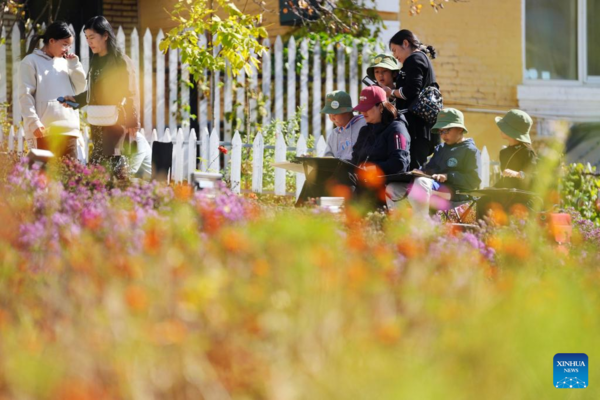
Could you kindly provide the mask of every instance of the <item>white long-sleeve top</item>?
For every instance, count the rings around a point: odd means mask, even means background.
[[[19,81],[18,98],[21,106],[25,135],[29,139],[34,138],[33,132],[42,126],[46,127],[46,134],[52,133],[49,126],[56,123],[62,127],[72,131],[71,135],[76,135],[79,130],[79,112],[70,108],[65,108],[56,99],[62,96],[73,96],[84,91],[86,87],[86,75],[82,65],[77,57],[72,59],[58,58],[52,58],[41,50],[37,49],[22,60],[19,67]]]

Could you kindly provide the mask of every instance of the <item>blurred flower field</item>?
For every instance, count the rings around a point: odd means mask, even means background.
[[[499,218],[475,233],[462,232],[445,223],[417,224],[405,208],[390,216],[375,214],[361,220],[349,209],[342,215],[270,205],[259,199],[238,197],[224,188],[213,195],[154,183],[135,182],[126,187],[111,187],[103,170],[68,164],[56,175],[27,169],[22,162],[2,179],[0,193],[0,400],[9,399],[207,399],[590,399],[600,397],[600,370],[594,367],[600,358],[600,252],[600,231],[573,211],[574,229],[570,247],[559,247],[544,221]],[[555,353],[587,353],[591,363],[588,389],[564,391],[553,387],[552,368]]]

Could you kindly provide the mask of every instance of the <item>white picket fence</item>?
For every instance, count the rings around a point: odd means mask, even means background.
[[[359,84],[366,71],[373,51],[381,52],[384,47],[382,43],[373,50],[367,46],[361,49],[356,41],[350,49],[340,43],[327,49],[335,55],[329,61],[323,55],[320,44],[316,43],[311,56],[308,39],[301,41],[299,48],[293,37],[287,44],[287,59],[284,60],[284,43],[278,35],[273,46],[269,39],[264,40],[265,52],[258,58],[262,61],[260,71],[253,67],[250,77],[242,71],[237,77],[215,71],[205,73],[206,82],[210,82],[212,92],[210,101],[203,97],[197,100],[198,108],[192,111],[197,115],[200,131],[205,128],[221,130],[220,135],[226,142],[232,139],[233,130],[231,122],[224,121],[224,114],[232,111],[237,104],[237,115],[244,127],[248,121],[254,132],[258,123],[265,125],[275,118],[281,121],[290,120],[301,107],[301,133],[307,138],[311,133],[316,139],[324,133],[329,133],[333,127],[332,122],[320,113],[326,92],[336,89],[349,91],[354,104],[358,102]],[[130,46],[126,48],[126,38],[123,30],[120,26],[117,32],[118,46],[130,56],[137,69],[141,100],[141,123],[146,132],[156,130],[163,133],[167,127],[172,131],[180,127],[187,128],[190,124],[190,116],[184,113],[182,120],[177,121],[178,99],[181,105],[190,104],[190,87],[184,82],[189,79],[189,74],[177,50],[169,50],[165,55],[157,49],[164,36],[162,29],[155,36],[147,29],[141,39],[136,29],[132,31],[129,40]],[[18,66],[22,56],[20,46],[12,46],[23,38],[21,32],[15,23],[11,29],[12,89],[6,86],[8,44],[0,47],[0,102],[11,102],[13,121],[21,121],[21,111],[18,103],[11,95],[17,91]],[[89,49],[82,30],[74,46],[86,71],[89,67]],[[247,91],[264,96],[265,115],[259,120],[257,99],[249,99],[249,122],[243,112]],[[324,67],[326,72],[324,82],[320,78]],[[200,36],[200,43],[206,43],[206,37]],[[7,37],[4,27],[0,35]],[[301,65],[299,75],[296,68],[297,64]],[[27,48],[31,37],[26,40]]]
[[[229,171],[229,179],[233,192],[241,193],[241,172],[243,148],[247,147],[252,148],[252,180],[251,191],[257,193],[263,193],[263,176],[266,171],[272,171],[274,175],[274,195],[287,195],[285,170],[264,164],[265,150],[274,150],[274,162],[290,161],[287,157],[290,152],[300,155],[306,154],[309,150],[305,137],[300,135],[294,147],[289,147],[284,136],[277,134],[275,146],[266,146],[263,136],[260,132],[255,135],[252,144],[243,144],[240,132],[235,132],[231,143],[221,141],[217,130],[213,129],[210,133],[205,127],[198,138],[194,128],[186,132],[179,127],[173,135],[168,127],[159,140],[156,129],[149,134],[142,132],[150,143],[156,141],[173,143],[173,161],[171,171],[171,180],[177,183],[190,180],[191,174],[198,170],[205,172],[222,172],[225,168],[219,147],[223,145],[229,150],[228,156],[230,160]],[[5,148],[9,153],[24,154],[24,130],[20,128],[16,131],[12,127],[7,138],[0,129],[0,150]],[[481,166],[480,171],[481,187],[488,187],[490,183],[490,156],[485,146],[481,153]],[[313,153],[318,156],[324,156],[326,149],[326,141],[322,135],[317,141]],[[304,174],[295,173],[295,195],[298,196],[305,180]],[[86,129],[83,133],[86,152],[80,156],[84,163],[88,158],[89,142],[89,133]]]
[[[306,141],[310,134],[315,138],[317,156],[325,152],[324,134],[329,135],[333,127],[332,122],[320,113],[326,93],[335,90],[347,90],[354,104],[358,103],[359,90],[373,51],[380,52],[383,47],[372,49],[367,46],[360,48],[356,42],[349,49],[340,44],[328,46],[327,53],[335,52],[333,59],[327,60],[317,41],[310,57],[308,40],[301,41],[298,52],[296,40],[291,38],[287,44],[287,58],[284,63],[284,43],[278,36],[273,46],[268,39],[263,42],[267,50],[261,56],[261,71],[254,68],[248,77],[242,72],[236,77],[216,71],[204,75],[211,84],[211,101],[203,97],[197,99],[197,115],[200,135],[190,128],[190,116],[184,113],[179,125],[176,116],[179,105],[190,104],[190,88],[185,82],[189,77],[186,66],[182,64],[177,50],[169,50],[165,56],[157,47],[164,37],[162,30],[154,37],[148,29],[141,40],[136,29],[131,32],[129,48],[125,48],[125,34],[120,26],[117,32],[118,44],[132,59],[140,78],[141,114],[142,126],[150,142],[156,140],[174,143],[173,180],[177,182],[188,179],[192,170],[219,171],[223,169],[218,149],[220,144],[231,144],[231,151],[225,159],[231,161],[230,168],[232,189],[239,192],[242,157],[242,141],[239,133],[234,132],[231,122],[224,120],[224,115],[233,111],[234,103],[238,105],[236,115],[244,127],[248,121],[254,141],[252,145],[253,163],[252,191],[262,192],[262,173],[273,166],[263,164],[264,140],[257,127],[259,123],[265,125],[275,119],[283,122],[293,117],[301,107],[300,138],[291,148],[280,134],[275,147],[275,161],[284,161],[288,150],[304,155],[307,149]],[[19,102],[11,96],[17,91],[18,67],[21,57],[20,46],[12,46],[12,88],[8,88],[6,77],[7,65],[7,44],[0,47],[0,102],[11,102],[13,121],[21,121]],[[14,127],[8,133],[0,132],[0,148],[6,136],[8,151],[23,152],[23,135],[21,127]],[[249,121],[244,120],[243,106],[246,100],[246,91],[263,96],[266,114],[259,119],[257,102],[254,97],[249,100]],[[82,30],[75,46],[85,70],[89,69],[89,50]],[[275,194],[285,195],[285,171],[278,168],[275,172]],[[485,147],[482,154],[482,181],[489,184],[489,156]],[[11,31],[11,43],[20,43],[21,31],[14,25]],[[301,189],[304,177],[301,173],[296,175],[296,193]],[[325,73],[324,83],[320,78],[324,67]],[[300,72],[298,77],[296,65],[300,63]],[[4,27],[0,35],[7,37]],[[84,131],[84,139],[88,140],[88,134]],[[189,146],[195,139],[197,146]],[[205,37],[200,37],[201,42],[206,42]],[[234,89],[234,78],[238,88]]]

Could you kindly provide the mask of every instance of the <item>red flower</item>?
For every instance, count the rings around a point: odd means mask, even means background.
[[[228,153],[228,150],[223,146],[219,146],[218,148],[221,153],[226,154]]]

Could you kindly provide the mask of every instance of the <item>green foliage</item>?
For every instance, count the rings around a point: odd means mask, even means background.
[[[291,11],[302,17],[303,26],[298,30],[294,32],[294,36],[299,37],[305,37],[310,34],[315,33],[323,33],[329,37],[333,37],[341,34],[345,34],[351,37],[376,37],[384,25],[382,18],[376,10],[375,5],[373,1],[339,0],[335,2],[333,7],[329,1],[321,0],[308,1],[300,0],[297,6],[292,6]]]
[[[206,0],[178,0],[171,15],[173,20],[179,24],[166,34],[165,38],[160,44],[160,48],[164,53],[169,49],[180,49],[182,62],[189,65],[188,69],[194,81],[202,83],[205,68],[212,71],[219,70],[236,75],[242,68],[250,75],[252,65],[259,66],[258,56],[263,52],[264,48],[260,43],[261,38],[267,38],[267,30],[263,27],[259,27],[261,20],[261,15],[247,15],[243,13],[231,2],[227,0],[216,0],[215,9],[211,7],[212,1]],[[199,36],[207,34],[207,45],[205,46],[199,42]],[[220,46],[220,51],[215,54],[213,49]],[[231,68],[226,68],[228,62]]]
[[[561,197],[565,208],[572,207],[576,209],[582,216],[600,226],[600,176],[597,175],[596,167],[589,167],[582,164],[572,164],[566,166],[561,183]]]

